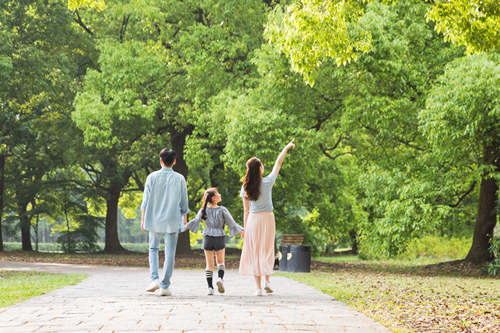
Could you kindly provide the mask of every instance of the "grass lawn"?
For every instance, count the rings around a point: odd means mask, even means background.
[[[486,277],[479,268],[457,263],[446,265],[433,265],[438,259],[422,259],[409,261],[397,260],[360,262],[354,255],[328,258],[317,258],[315,273],[277,273],[312,286],[374,319],[390,329],[403,332],[410,331],[445,331],[500,332],[500,279]]]
[[[62,287],[75,284],[80,282],[88,276],[85,274],[57,274],[29,271],[0,271],[0,308],[14,304],[35,296],[37,296]]]

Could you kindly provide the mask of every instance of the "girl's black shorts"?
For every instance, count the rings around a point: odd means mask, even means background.
[[[225,248],[225,236],[204,236],[203,241],[203,248],[204,250],[215,251],[221,250]]]

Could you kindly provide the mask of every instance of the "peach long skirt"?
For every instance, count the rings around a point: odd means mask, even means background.
[[[273,212],[259,212],[249,214],[245,231],[242,253],[240,260],[239,273],[243,275],[251,275],[256,276],[271,275],[273,271],[275,256],[274,242],[275,236],[275,221]]]

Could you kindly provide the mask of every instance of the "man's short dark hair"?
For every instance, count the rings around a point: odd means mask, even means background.
[[[163,148],[160,153],[160,157],[164,164],[168,167],[172,166],[176,158],[176,154],[174,150],[166,148]]]

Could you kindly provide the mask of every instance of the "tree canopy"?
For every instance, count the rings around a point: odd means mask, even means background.
[[[358,59],[361,54],[369,52],[372,47],[372,34],[365,26],[356,24],[365,14],[367,4],[373,1],[357,0],[349,0],[345,1],[299,0],[283,7],[277,7],[273,14],[274,18],[267,25],[266,32],[267,38],[289,57],[292,68],[303,75],[306,82],[313,83],[315,74],[319,66],[330,59],[338,65],[345,64]],[[435,23],[434,28],[437,32],[442,34],[445,41],[450,41],[460,46],[465,46],[468,53],[475,53],[491,50],[500,50],[500,7],[497,0],[458,0],[444,1],[438,0],[431,2],[426,11],[418,14]],[[396,3],[388,1],[381,1],[387,3]]]
[[[67,5],[70,10],[74,11],[78,9],[83,7],[90,8],[96,8],[100,10],[102,10],[103,9],[105,5],[105,1],[103,0],[62,0],[68,3],[67,4]]]

